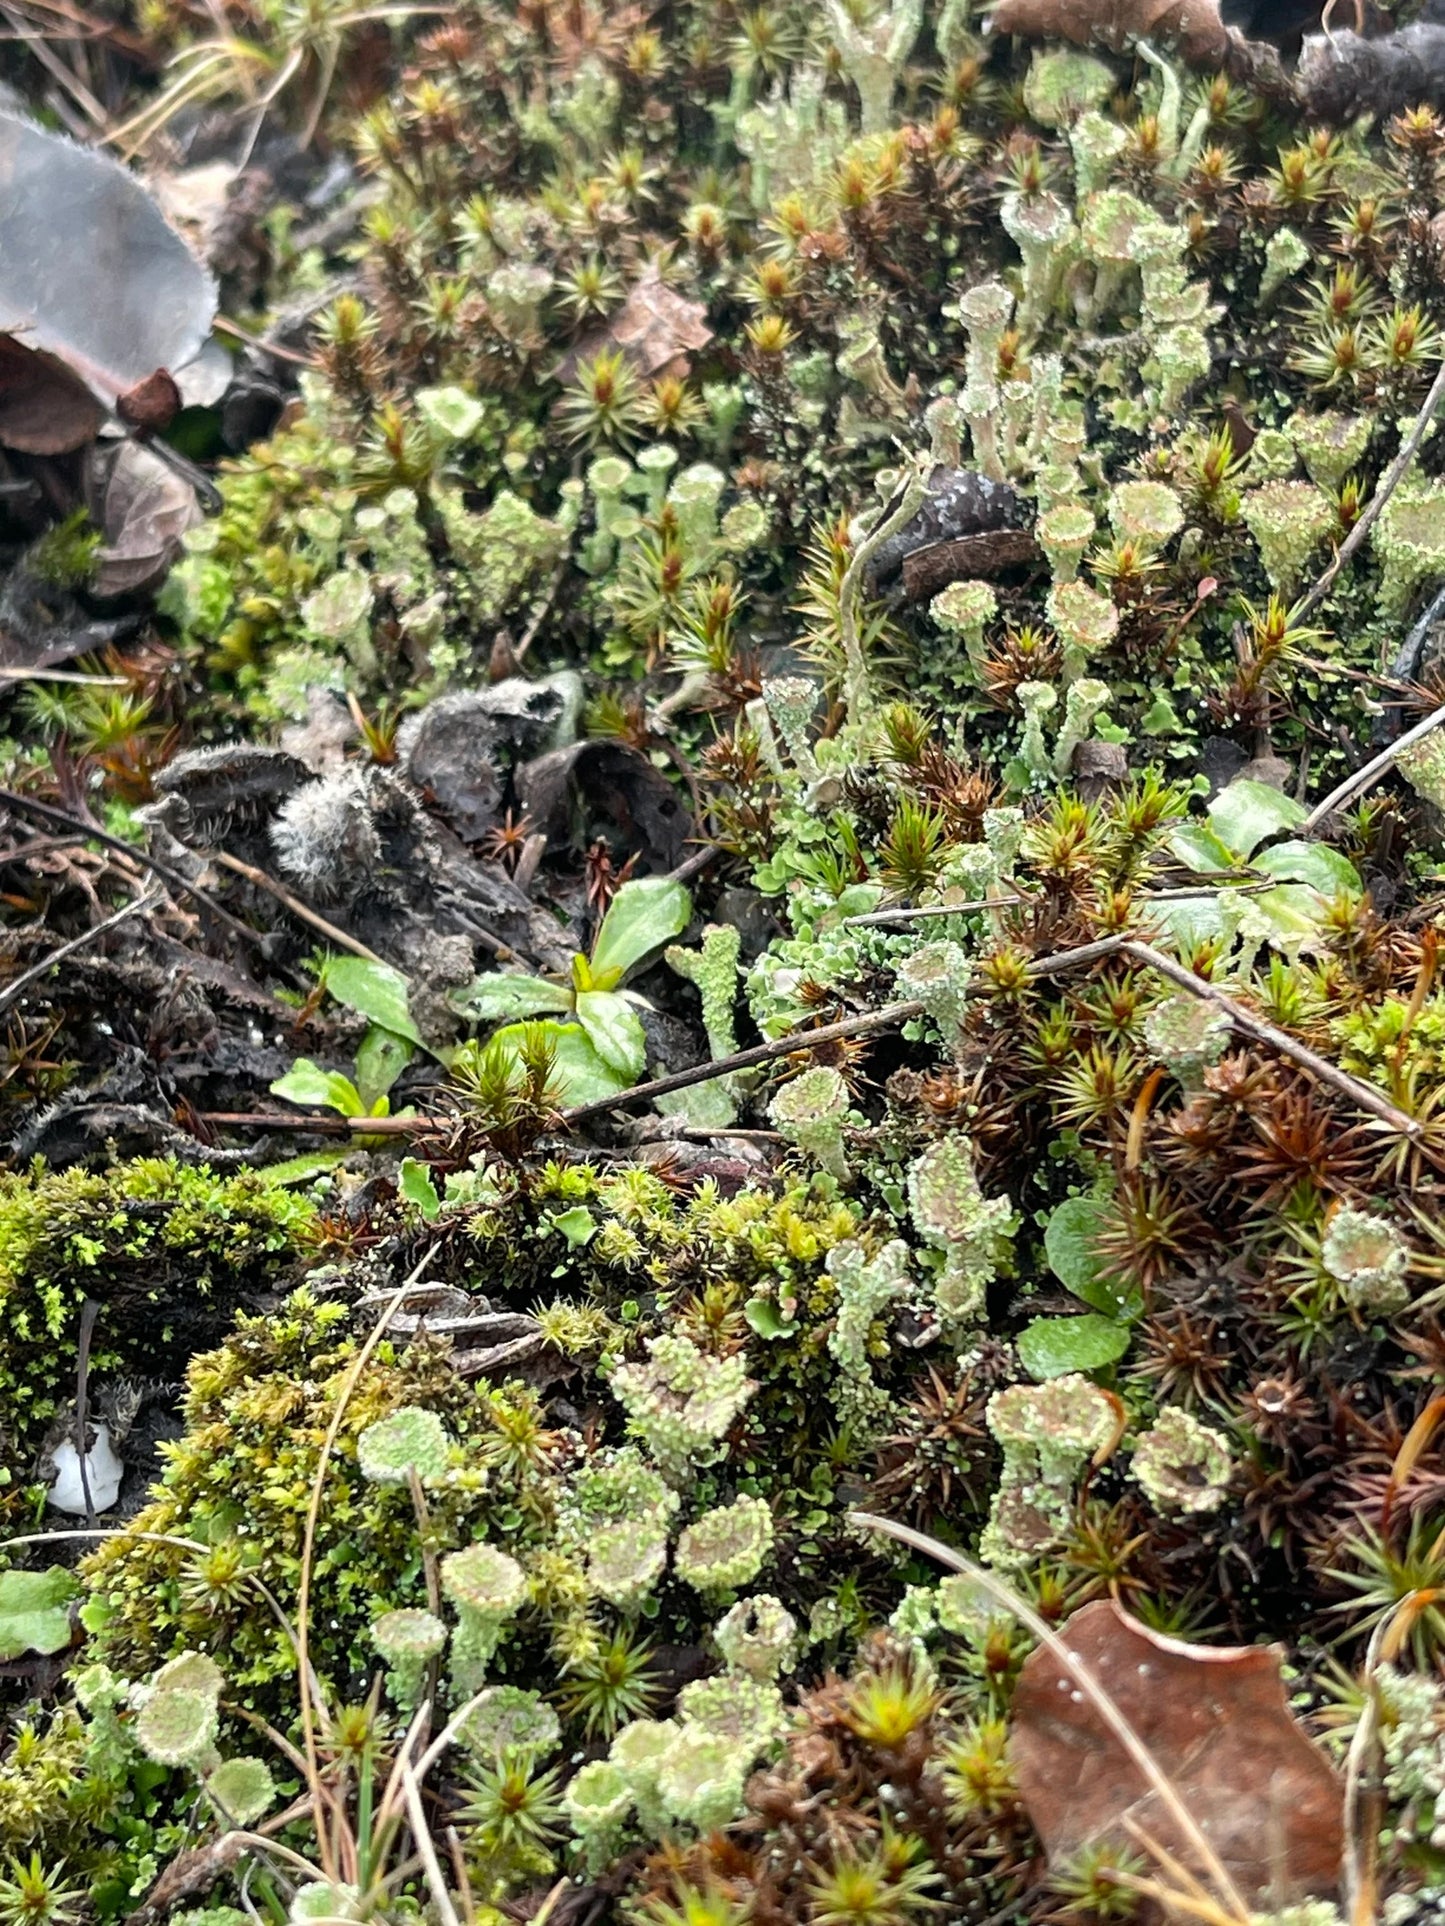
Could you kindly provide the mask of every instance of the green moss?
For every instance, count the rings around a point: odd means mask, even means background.
[[[119,1164],[103,1174],[76,1169],[56,1173],[37,1163],[29,1172],[0,1174],[0,1396],[5,1408],[6,1456],[13,1467],[28,1471],[30,1455],[61,1401],[73,1394],[82,1308],[88,1298],[99,1306],[90,1352],[91,1375],[180,1373],[190,1353],[225,1327],[236,1308],[278,1278],[296,1258],[315,1222],[313,1205],[248,1173],[225,1177],[163,1158]]]

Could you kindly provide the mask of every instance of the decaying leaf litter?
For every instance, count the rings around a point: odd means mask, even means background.
[[[124,15],[8,8],[10,93],[0,114],[0,595],[6,1168],[0,1176],[1,1912],[7,1922],[405,1920],[907,1925],[913,1919],[1412,1921],[1436,1911],[1445,1860],[1444,1615],[1441,866],[1445,124],[1433,9],[1173,6],[733,3],[194,10],[165,2]]]

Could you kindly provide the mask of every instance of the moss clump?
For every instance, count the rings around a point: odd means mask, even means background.
[[[15,1472],[28,1473],[34,1448],[62,1400],[73,1393],[82,1307],[89,1298],[100,1306],[89,1352],[93,1377],[122,1373],[180,1376],[189,1357],[225,1329],[236,1309],[276,1281],[305,1245],[316,1221],[313,1205],[248,1173],[221,1176],[165,1158],[118,1164],[106,1173],[50,1170],[38,1163],[28,1172],[0,1174],[0,1404],[4,1407],[3,1459]]]

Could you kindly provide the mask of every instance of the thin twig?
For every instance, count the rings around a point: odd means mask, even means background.
[[[84,1514],[87,1527],[95,1527],[96,1514],[88,1468],[88,1445],[87,1440],[90,1357],[94,1328],[101,1307],[98,1300],[87,1296],[82,1306],[78,1346],[76,1399],[73,1438],[84,1503]]]
[[[46,681],[93,687],[105,687],[122,688],[130,686],[129,678],[124,676],[91,674],[57,668],[12,666],[0,666],[0,682]]]
[[[0,803],[80,834],[87,841],[94,841],[133,861],[147,867],[170,887],[191,897],[219,922],[243,940],[264,953],[268,946],[264,936],[231,914],[212,896],[169,865],[137,845],[126,842],[100,827],[79,818],[68,811],[0,786]]]
[[[789,1034],[717,1060],[645,1082],[616,1095],[571,1107],[561,1113],[561,1121],[569,1126],[619,1108],[628,1108],[664,1095],[800,1051],[812,1050],[832,1042],[886,1028],[923,1014],[923,1003],[910,999],[809,1031]]]
[[[888,1535],[964,1575],[1017,1617],[1070,1675],[1091,1702],[1194,1851],[1235,1919],[1244,1923],[1251,1915],[1228,1871],[1164,1771],[1109,1694],[1078,1655],[1015,1591],[990,1571],[938,1541],[893,1520],[862,1511],[852,1511],[847,1515],[850,1525]]]
[[[1216,986],[1194,975],[1184,966],[1142,942],[1127,939],[1119,945],[1121,952],[1157,971],[1186,992],[1223,1010],[1235,1028],[1278,1051],[1361,1109],[1413,1141],[1422,1135],[1420,1123],[1393,1105],[1376,1090],[1352,1076],[1293,1037],[1246,1010]]]
[[[331,943],[367,961],[383,964],[385,960],[358,940],[325,919],[260,869],[226,852],[210,852],[208,859],[226,868],[271,895],[293,914],[325,936]]]
[[[1366,1926],[1373,1913],[1364,1876],[1366,1857],[1361,1851],[1360,1814],[1365,1764],[1375,1743],[1379,1722],[1379,1701],[1377,1675],[1382,1645],[1394,1619],[1393,1613],[1376,1627],[1368,1646],[1363,1666],[1364,1702],[1346,1759],[1343,1811],[1343,1850],[1341,1864],[1341,1889],[1347,1926]]]
[[[1333,559],[1301,601],[1290,611],[1292,624],[1298,624],[1325,598],[1343,568],[1360,548],[1409,467],[1445,394],[1445,359],[1440,367],[1409,433],[1365,508],[1337,551]]]
[[[460,1921],[451,1900],[431,1838],[419,1787],[415,1774],[409,1766],[403,1765],[402,1774],[406,1803],[414,1840],[436,1908],[444,1926],[460,1926]]]
[[[304,1529],[298,1587],[296,1631],[302,1731],[310,1784],[317,1785],[320,1779],[319,1743],[316,1716],[322,1709],[320,1693],[313,1694],[313,1679],[309,1660],[310,1608],[316,1537],[329,1462],[352,1393],[386,1330],[391,1316],[429,1264],[434,1252],[430,1244],[393,1296],[344,1377],[320,1451],[312,1485]],[[332,1859],[324,1827],[317,1832],[327,1861]],[[335,1878],[334,1865],[326,1863],[326,1877]]]
[[[39,962],[0,989],[0,1012],[7,1010],[30,985],[45,977],[52,968],[141,911],[154,906],[158,899],[158,893],[148,893],[134,898],[117,912],[51,951]]]
[[[1402,735],[1334,789],[1314,807],[1299,828],[1299,836],[1306,837],[1313,835],[1328,816],[1373,786],[1394,764],[1401,752],[1413,746],[1445,723],[1445,705],[1442,705]]]

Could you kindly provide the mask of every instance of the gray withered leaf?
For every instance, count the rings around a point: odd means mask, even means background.
[[[56,435],[72,448],[89,438],[83,406],[68,410],[69,430],[25,420],[26,369],[14,366],[16,348],[33,355],[32,380],[58,391],[57,369],[66,371],[108,410],[160,370],[179,371],[199,353],[208,336],[216,308],[215,282],[164,218],[142,183],[112,158],[47,131],[18,115],[0,112],[0,336],[6,337],[11,446],[27,446],[27,424],[51,445],[39,452],[57,452]]]

